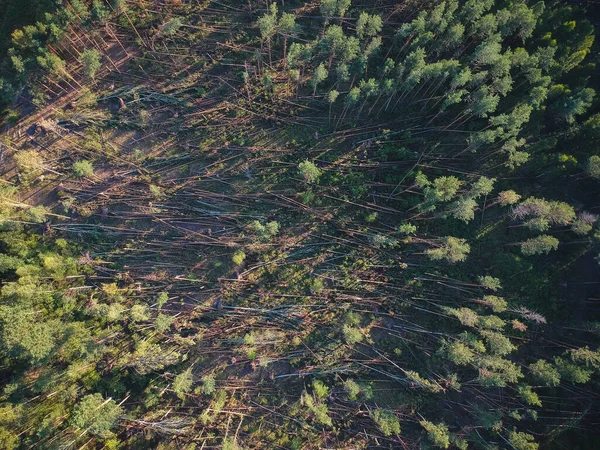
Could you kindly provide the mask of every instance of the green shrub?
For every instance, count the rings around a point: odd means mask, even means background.
[[[323,172],[313,163],[307,160],[305,160],[298,165],[298,168],[302,176],[307,183],[316,183],[321,176]]]
[[[72,167],[73,172],[75,176],[82,178],[83,177],[90,177],[94,174],[94,170],[91,162],[87,160],[81,160],[74,163]]]
[[[399,419],[397,418],[393,412],[387,410],[381,409],[376,409],[371,412],[371,417],[385,436],[390,436],[394,434],[399,434],[401,430]]]
[[[232,262],[236,265],[241,265],[244,261],[246,257],[246,254],[241,250],[239,250],[235,252],[232,258]]]

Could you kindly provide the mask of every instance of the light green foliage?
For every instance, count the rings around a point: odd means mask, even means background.
[[[538,395],[532,390],[530,386],[526,385],[518,386],[518,391],[521,398],[525,404],[532,406],[536,406],[541,407],[542,405]]]
[[[277,15],[278,9],[276,4],[272,3],[269,9],[269,12],[258,19],[258,25],[262,38],[266,40],[270,40],[274,36],[276,32],[277,22]]]
[[[360,387],[355,381],[351,379],[347,379],[344,383],[344,389],[348,395],[349,400],[354,401],[356,401],[361,391]]]
[[[16,432],[11,431],[11,428],[18,424],[20,417],[19,410],[11,406],[7,406],[3,407],[0,407],[0,448],[7,450],[14,450],[18,448],[20,439]]]
[[[72,167],[73,172],[75,176],[80,177],[90,177],[94,175],[94,170],[91,162],[87,160],[81,160],[74,163]]]
[[[106,315],[106,320],[109,322],[114,322],[118,321],[122,319],[122,315],[125,309],[123,305],[119,303],[113,303],[107,306],[105,317]]]
[[[213,375],[206,375],[201,378],[202,386],[201,390],[203,394],[209,395],[213,394],[216,390],[216,384],[215,379]]]
[[[270,237],[274,236],[279,233],[280,226],[278,222],[274,221],[273,221],[266,223],[265,228],[267,233]]]
[[[225,439],[224,440],[221,449],[224,450],[241,450],[242,448],[238,445],[236,440],[235,437],[229,437]]]
[[[182,27],[183,23],[181,17],[175,17],[171,19],[164,23],[160,31],[160,35],[172,36]]]
[[[18,152],[15,156],[15,159],[18,169],[26,172],[34,170],[39,170],[43,168],[43,161],[42,157],[38,151],[34,150],[26,150]]]
[[[323,16],[330,18],[334,16],[338,16],[343,17],[350,6],[352,0],[321,0],[320,5],[320,10]]]
[[[493,311],[497,313],[504,312],[507,308],[507,303],[505,299],[501,297],[489,295],[488,296],[484,296],[482,300],[484,304],[491,306]]]
[[[329,416],[329,413],[327,405],[318,401],[312,396],[305,392],[303,392],[301,399],[301,403],[303,403],[314,417],[315,421],[321,425],[332,426],[333,422]]]
[[[147,306],[141,304],[137,304],[132,306],[129,314],[132,321],[137,322],[141,322],[149,320],[150,316]]]
[[[54,76],[60,77],[66,73],[65,68],[65,61],[55,54],[47,51],[43,51],[37,58],[37,62],[40,67],[46,71],[49,75]]]
[[[302,176],[307,183],[316,183],[321,176],[323,172],[313,162],[306,160],[298,164],[298,168]]]
[[[100,0],[93,0],[92,5],[91,14],[92,20],[100,22],[104,22],[109,15],[109,11],[107,6]]]
[[[314,92],[316,92],[317,86],[325,80],[326,80],[328,76],[328,72],[324,64],[322,62],[315,70],[315,71],[312,78],[311,83],[314,89]]]
[[[319,399],[323,399],[327,397],[329,394],[329,387],[319,380],[314,380],[312,385],[313,391],[314,396]]]
[[[296,30],[296,19],[294,14],[287,13],[283,13],[279,19],[278,28],[279,33],[288,36],[295,34]]]
[[[57,335],[61,328],[57,321],[38,321],[36,312],[32,309],[4,306],[0,306],[1,344],[4,350],[16,357],[21,358],[35,362],[41,361],[49,355],[56,345]]]
[[[166,292],[161,292],[158,297],[157,300],[157,307],[160,309],[168,302],[169,298],[168,293]]]
[[[417,230],[417,226],[410,223],[403,223],[405,224],[401,224],[398,228],[398,232],[402,234],[408,235],[411,234],[415,234]]]
[[[399,420],[393,412],[383,409],[378,408],[371,411],[370,415],[373,420],[377,425],[381,432],[386,436],[391,436],[395,434],[400,434],[401,431],[400,422]]]
[[[97,435],[101,437],[105,437],[110,436],[110,431],[114,426],[122,413],[122,409],[111,399],[105,400],[100,393],[85,395],[77,404],[72,411],[70,422],[72,426],[79,430]]]
[[[473,360],[475,355],[473,351],[466,345],[459,341],[454,341],[447,346],[447,350],[448,358],[454,363],[458,365],[466,365],[470,364]]]
[[[374,223],[377,219],[378,215],[377,212],[369,212],[365,217],[365,222],[368,223]]]
[[[350,311],[346,314],[345,319],[345,323],[350,326],[357,326],[360,324],[361,320],[360,314],[357,313],[352,311]]]
[[[289,67],[293,69],[297,67],[303,66],[309,58],[310,59],[312,51],[310,45],[305,45],[295,42],[293,42],[290,46],[288,53],[286,62]],[[298,75],[300,74],[298,71]]]
[[[351,106],[355,104],[359,101],[361,93],[361,92],[359,87],[353,87],[348,93],[348,94],[345,101],[346,105]]]
[[[337,99],[339,95],[339,92],[336,90],[331,90],[328,95],[328,99],[329,103],[334,103]]]
[[[27,209],[26,214],[26,219],[32,222],[37,223],[41,223],[45,221],[47,216],[50,212],[46,207],[42,206],[35,206]]]
[[[501,281],[497,278],[490,276],[486,275],[484,276],[479,276],[478,278],[479,284],[480,284],[482,288],[490,290],[495,292],[502,288],[501,283]]]
[[[516,348],[509,339],[500,333],[493,331],[485,330],[481,330],[480,333],[485,339],[487,344],[487,348],[489,349],[491,354],[503,356],[515,350]]]
[[[544,360],[541,359],[536,362],[530,365],[529,369],[533,375],[547,386],[557,386],[560,382],[560,375],[558,371],[551,364]]]
[[[453,445],[460,450],[468,450],[469,446],[469,442],[465,439],[459,438],[454,435],[450,435],[450,441],[452,445]]]
[[[278,222],[274,221],[269,222],[264,225],[257,220],[256,220],[247,225],[247,229],[257,235],[259,239],[266,242],[273,238],[279,231],[280,226]]]
[[[336,77],[338,82],[343,83],[349,81],[350,77],[350,73],[348,64],[344,63],[338,65],[336,69]],[[347,97],[346,102],[348,104],[350,104]],[[352,88],[351,91],[352,93]]]
[[[461,198],[455,202],[450,205],[449,214],[456,219],[460,220],[467,223],[474,219],[474,214],[477,207],[477,203],[474,199],[470,198]]]
[[[143,375],[148,374],[155,371],[159,371],[168,366],[175,364],[179,361],[181,354],[176,351],[167,351],[158,344],[155,344],[150,341],[144,341],[139,344],[132,356],[133,358],[132,364],[139,373]]]
[[[520,368],[512,362],[497,356],[480,356],[478,361],[479,369],[479,375],[477,379],[480,384],[485,387],[489,387],[493,386],[500,387],[504,387],[511,383],[517,383],[523,376]]]
[[[434,446],[441,448],[446,449],[450,446],[450,437],[447,426],[442,423],[437,424],[427,421],[423,420],[419,422],[422,427],[427,431],[428,435],[428,439],[432,442]]]
[[[462,183],[459,179],[453,176],[441,177],[435,179],[432,184],[424,188],[426,202],[436,203],[441,201],[445,202],[451,200],[456,194]]]
[[[226,403],[227,399],[227,391],[223,390],[216,391],[212,401],[211,402],[208,409],[203,412],[200,417],[200,421],[205,425],[209,424],[214,422],[216,418],[221,412]]]
[[[182,373],[176,376],[173,382],[172,387],[173,390],[179,398],[183,400],[185,398],[185,394],[190,391],[193,385],[192,370],[191,371],[191,367]]]
[[[155,199],[159,200],[164,198],[165,197],[165,193],[163,191],[159,186],[155,185],[149,185],[149,191],[150,193]]]
[[[246,258],[246,254],[241,250],[239,250],[235,252],[232,258],[232,262],[237,265],[241,265],[245,260]]]
[[[480,177],[476,182],[472,184],[469,194],[471,196],[474,198],[478,198],[482,196],[486,196],[492,192],[496,180],[493,177],[492,179],[485,177]]]
[[[426,391],[433,393],[438,393],[442,390],[441,386],[437,383],[429,380],[421,376],[418,372],[412,371],[406,371],[405,374],[408,380],[409,380],[419,387]]]
[[[470,251],[470,245],[463,239],[450,236],[444,238],[441,247],[426,250],[426,254],[434,261],[444,259],[452,263],[460,262],[465,260]]]
[[[156,318],[155,321],[155,325],[158,332],[163,332],[170,328],[171,324],[174,322],[175,318],[161,313],[159,313]]]
[[[255,345],[256,341],[255,334],[253,333],[247,333],[244,337],[243,339],[244,345],[247,345],[252,346],[250,345]]]
[[[392,248],[398,246],[398,241],[394,238],[380,234],[369,235],[369,240],[374,247],[379,248]],[[367,221],[368,224],[372,222]]]
[[[513,209],[513,216],[518,219],[525,220],[525,226],[538,231],[546,231],[552,225],[565,225],[573,221],[575,214],[573,207],[563,202],[545,201],[547,200],[531,197],[521,203]]]
[[[589,382],[594,372],[588,368],[575,364],[564,358],[558,357],[554,357],[554,363],[560,374],[561,378],[575,384],[583,384]]]
[[[592,230],[594,225],[598,220],[597,216],[586,212],[582,212],[582,213],[578,215],[577,219],[573,222],[572,227],[573,232],[579,235],[585,235],[589,234]]]
[[[118,283],[103,283],[102,286],[102,292],[110,299],[120,299],[121,297],[120,290],[117,284]]]
[[[360,49],[360,43],[355,37],[351,37],[346,36],[342,27],[338,25],[331,25],[326,30],[323,44],[326,48],[326,51],[330,53],[330,59],[339,59],[342,64],[355,60],[359,53]]]
[[[587,346],[569,350],[571,360],[575,362],[580,364],[584,364],[586,367],[590,367],[600,371],[600,349],[595,350],[597,351],[592,350]]]
[[[539,254],[546,254],[553,250],[555,250],[558,248],[559,242],[555,237],[547,235],[541,235],[534,238],[529,239],[521,244],[521,250],[524,255],[529,256]]]
[[[95,49],[85,49],[80,56],[80,60],[83,66],[83,72],[86,77],[90,79],[94,79],[98,70],[100,69],[101,65],[101,56],[99,52]]]
[[[376,15],[371,15],[362,11],[356,24],[356,32],[357,36],[361,39],[370,37],[374,36],[379,33],[382,29],[382,20],[380,16]]]
[[[495,330],[497,331],[502,329],[506,326],[506,322],[497,316],[493,315],[489,315],[487,316],[479,316],[477,326],[484,329]]]
[[[448,314],[452,315],[457,318],[458,318],[462,325],[470,327],[475,327],[478,322],[478,315],[474,311],[466,307],[462,307],[457,309],[453,308],[445,308],[445,310]]]
[[[343,333],[344,339],[348,345],[352,345],[363,340],[363,335],[360,329],[345,324],[343,327]]]
[[[534,443],[534,437],[530,434],[522,432],[513,431],[509,434],[508,439],[512,447],[517,450],[538,450],[540,444]]]
[[[589,158],[587,167],[587,171],[590,176],[594,178],[600,179],[600,156],[594,155]]]

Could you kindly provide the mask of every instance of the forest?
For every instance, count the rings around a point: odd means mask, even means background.
[[[0,9],[0,450],[384,449],[593,450],[600,448],[600,141],[599,6],[592,1],[467,0],[3,0]]]

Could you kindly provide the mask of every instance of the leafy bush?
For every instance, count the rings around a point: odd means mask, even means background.
[[[110,398],[106,400],[98,393],[84,396],[76,405],[73,410],[70,421],[71,425],[80,430],[90,432],[101,437],[110,436],[110,431],[116,423],[119,417],[122,413],[122,409]]]
[[[396,434],[400,434],[401,430],[400,423],[398,419],[393,412],[383,409],[378,408],[371,411],[370,415],[381,431],[385,436],[390,436]]]
[[[318,168],[315,164],[307,160],[302,162],[298,166],[299,171],[302,176],[307,183],[316,183],[322,175],[322,170]]]
[[[235,252],[232,258],[232,262],[236,265],[241,265],[244,261],[246,257],[246,254],[241,250],[239,250]]]
[[[87,160],[81,160],[74,163],[72,167],[73,172],[75,176],[80,177],[90,177],[94,175],[94,170],[91,162]]]

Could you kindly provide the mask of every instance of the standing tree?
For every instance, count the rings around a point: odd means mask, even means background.
[[[85,49],[80,56],[80,60],[83,65],[83,71],[86,77],[90,79],[94,79],[97,72],[101,66],[101,57],[98,51],[94,49]]]
[[[297,166],[304,179],[308,183],[316,183],[322,174],[322,170],[318,168],[315,164],[307,160],[302,162]]]
[[[331,111],[333,103],[336,101],[339,95],[339,92],[336,90],[331,90],[328,95],[329,109],[329,122],[331,122]]]
[[[455,238],[457,237],[448,236],[443,239],[443,243],[439,248],[429,249],[425,252],[432,260],[438,260],[445,259],[452,263],[464,261],[466,258],[470,251],[470,246],[465,239]]]
[[[351,4],[351,0],[321,0],[320,6],[320,10],[322,14],[325,18],[325,24],[327,24],[331,18],[337,15],[339,17],[343,17],[349,8]]]
[[[277,30],[277,15],[278,9],[276,4],[272,3],[269,8],[269,12],[264,15],[258,19],[258,24],[261,35],[261,47],[264,41],[268,42],[267,43],[269,55],[269,64],[272,65],[271,41]]]
[[[320,63],[315,70],[315,71],[312,78],[311,83],[313,87],[313,98],[316,94],[316,92],[318,84],[324,81],[328,76],[328,72],[323,63]]]
[[[358,20],[356,26],[356,33],[359,39],[369,38],[374,36],[379,33],[382,29],[382,20],[380,16],[376,15],[371,15],[365,12],[361,12]]]
[[[279,20],[278,28],[278,32],[283,36],[284,42],[284,48],[283,59],[284,65],[286,64],[287,54],[287,42],[289,37],[295,36],[297,30],[296,19],[294,14],[288,13],[283,13]]]
[[[115,425],[122,412],[121,407],[116,404],[111,398],[105,400],[100,393],[85,396],[74,408],[71,418],[71,425],[84,432],[90,432],[101,437],[109,436],[111,428]]]
[[[548,254],[551,250],[555,250],[558,248],[559,242],[555,237],[547,235],[541,235],[534,238],[529,239],[521,244],[521,250],[524,255],[529,256],[539,254]]]

